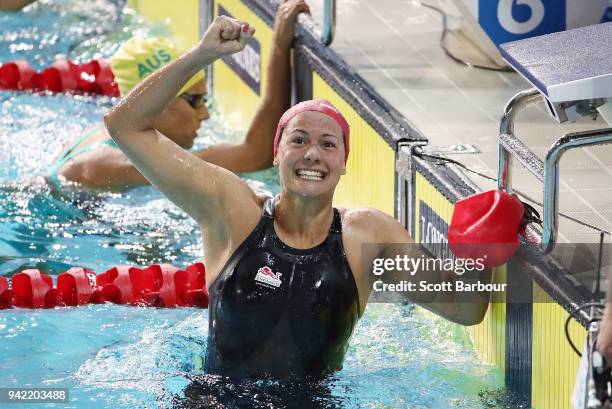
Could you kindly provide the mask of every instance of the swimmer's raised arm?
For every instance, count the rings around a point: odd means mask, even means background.
[[[298,14],[302,12],[310,13],[308,5],[302,0],[290,0],[284,2],[280,5],[276,15],[268,61],[266,66],[267,78],[260,103],[243,142],[236,144],[216,144],[198,152],[193,152],[203,159],[236,172],[248,172],[271,167],[273,162],[273,140],[280,117],[290,107],[291,97],[291,63],[290,58],[294,35],[294,27]]]
[[[202,160],[177,145],[154,128],[155,120],[187,80],[204,67],[220,57],[242,50],[255,31],[247,25],[227,17],[217,17],[198,44],[181,57],[149,76],[135,88],[105,116],[105,123],[111,136],[140,172],[171,200],[182,208],[202,225],[220,222],[219,218],[233,212],[238,218],[241,209],[259,214],[254,193],[247,185],[231,172]]]

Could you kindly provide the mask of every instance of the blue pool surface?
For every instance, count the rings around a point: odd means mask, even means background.
[[[232,382],[202,373],[200,365],[206,346],[208,311],[190,308],[164,309],[101,305],[43,310],[16,309],[0,311],[0,387],[69,387],[69,404],[38,404],[34,407],[111,408],[196,407],[192,398],[205,407],[406,408],[484,408],[511,407],[502,391],[501,373],[481,363],[456,326],[412,305],[371,304],[355,330],[343,370],[324,380],[310,383],[281,383],[266,379]],[[114,101],[97,97],[0,92],[0,241],[0,275],[9,277],[26,268],[38,268],[54,276],[73,266],[85,266],[99,273],[117,264],[148,265],[165,261],[181,267],[201,260],[202,246],[198,225],[151,187],[142,187],[123,194],[85,194],[68,190],[59,192],[50,188],[41,177],[63,144],[99,122]],[[39,68],[48,64],[58,52],[76,60],[111,55],[118,41],[128,38],[133,31],[147,28],[133,13],[124,13],[122,1],[45,1],[16,14],[0,13],[0,62],[23,57]],[[223,127],[223,118],[218,114],[204,124],[196,146],[241,139],[241,133]],[[245,176],[255,188],[273,193],[278,191],[276,171],[271,170]],[[34,405],[10,404],[9,408],[26,408]]]

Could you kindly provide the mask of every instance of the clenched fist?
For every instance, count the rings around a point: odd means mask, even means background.
[[[208,57],[218,58],[223,56],[232,54],[243,50],[249,38],[251,38],[255,32],[254,28],[250,27],[248,23],[239,21],[235,19],[225,16],[217,16],[214,20],[196,47],[204,55]]]

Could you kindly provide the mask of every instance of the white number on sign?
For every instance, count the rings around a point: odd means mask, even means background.
[[[499,21],[502,27],[507,31],[514,34],[525,34],[535,29],[542,21],[544,17],[545,9],[542,0],[499,0],[497,13]],[[523,22],[516,21],[513,17],[512,12],[514,6],[528,6],[531,10],[531,16],[527,21]]]

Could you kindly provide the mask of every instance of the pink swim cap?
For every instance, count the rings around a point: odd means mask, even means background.
[[[349,140],[350,132],[348,123],[341,113],[328,101],[323,99],[319,100],[311,100],[300,102],[286,111],[282,116],[278,124],[274,140],[274,158],[276,158],[278,146],[283,129],[291,119],[302,112],[311,111],[319,112],[324,114],[335,120],[339,125],[343,132],[345,151],[345,162],[347,161],[350,149]]]

